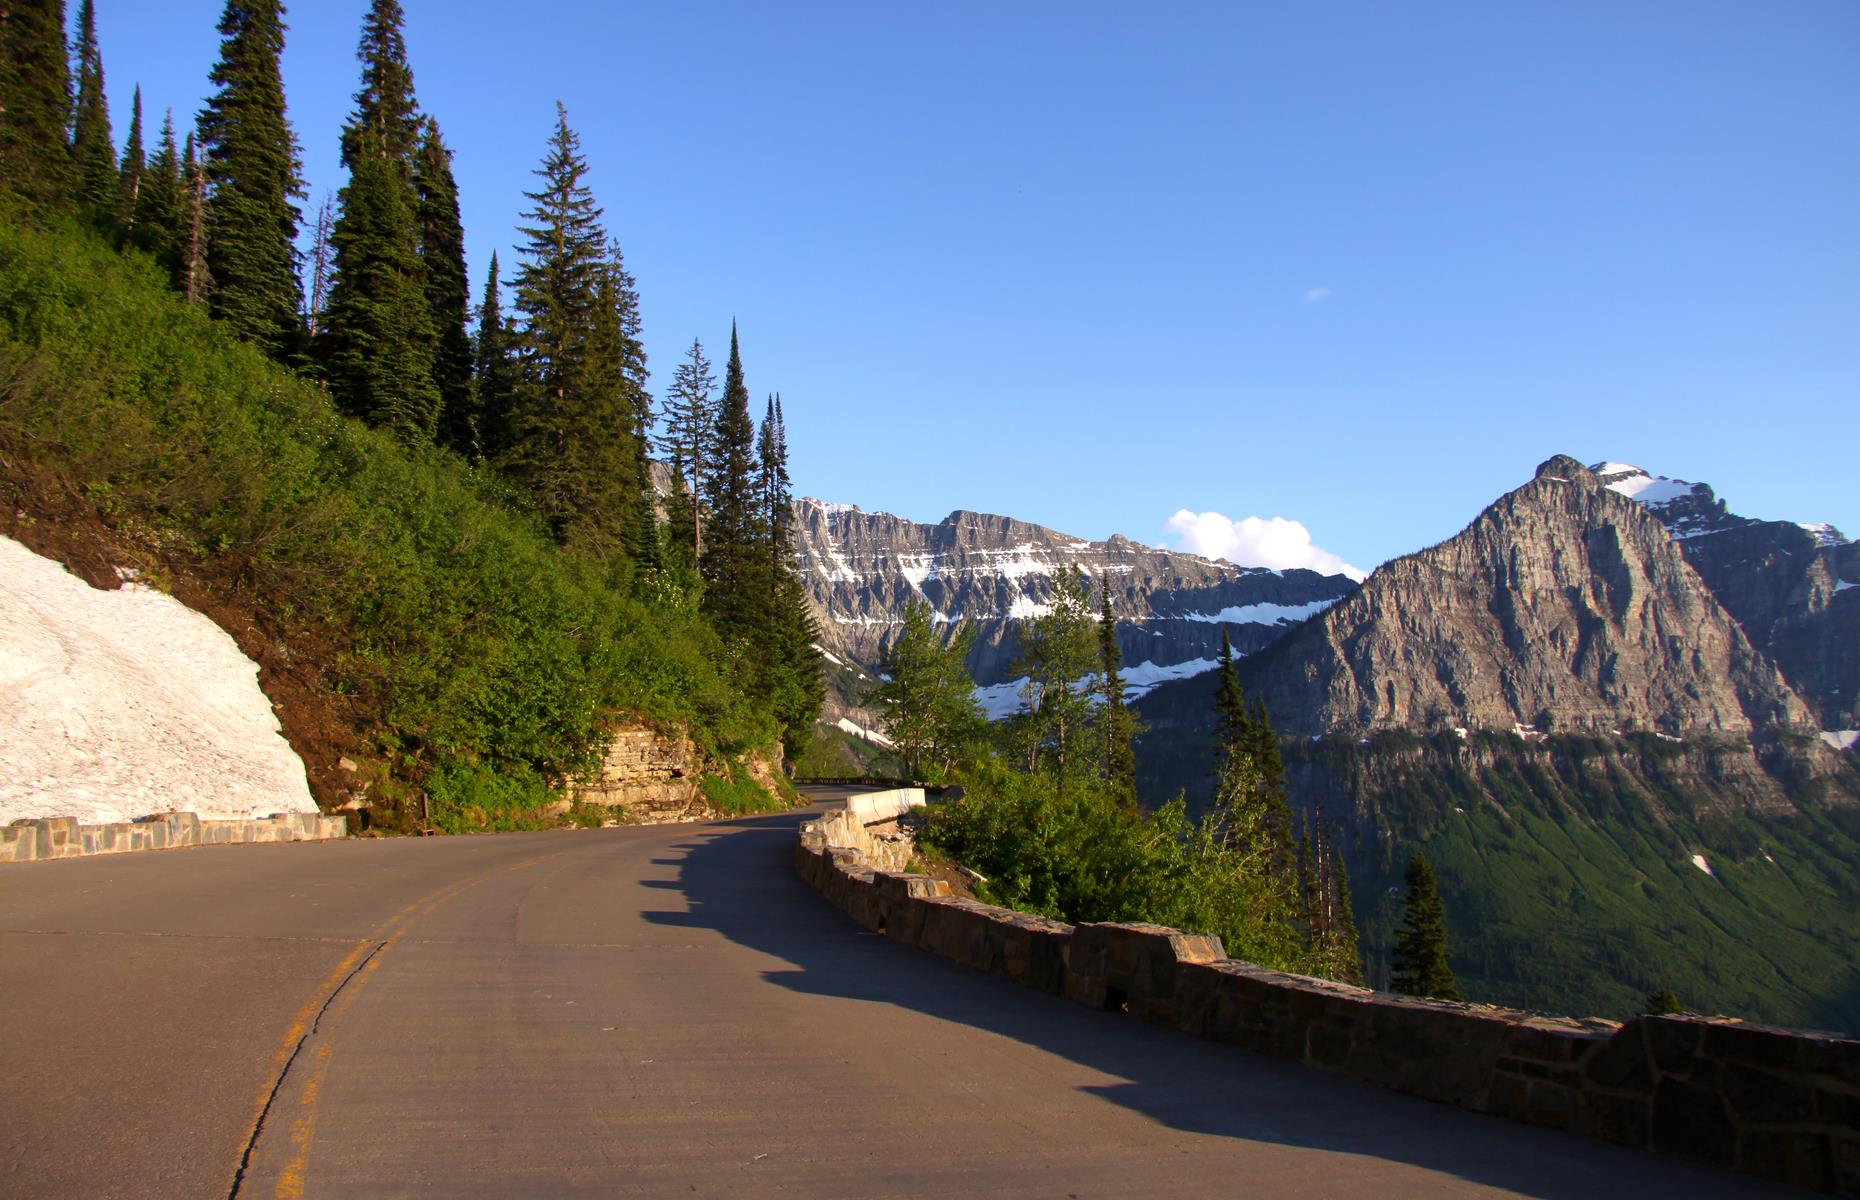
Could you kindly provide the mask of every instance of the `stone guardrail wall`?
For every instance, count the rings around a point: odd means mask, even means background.
[[[347,836],[346,817],[306,812],[288,812],[261,819],[203,820],[195,813],[171,813],[141,821],[84,826],[71,817],[20,820],[0,828],[0,863],[26,862],[135,851],[226,844],[323,840]]]
[[[1225,958],[1220,939],[1148,924],[1068,924],[951,896],[943,880],[874,868],[843,836],[852,823],[836,814],[803,825],[795,854],[797,873],[863,926],[962,964],[1100,1009],[1124,1012],[1192,1034],[1380,1084],[1431,1100],[1689,1157],[1761,1177],[1860,1198],[1860,1041],[1715,1017],[1641,1017],[1622,1024],[1598,1019],[1576,1020],[1495,1007],[1416,999],[1267,969]]]

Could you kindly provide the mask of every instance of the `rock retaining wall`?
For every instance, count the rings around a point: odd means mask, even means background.
[[[0,828],[0,863],[14,863],[125,852],[223,844],[323,840],[347,836],[346,817],[306,812],[287,812],[260,819],[203,820],[193,813],[171,813],[141,821],[92,825],[81,824],[73,817],[21,820]]]
[[[865,927],[963,964],[1086,1004],[1469,1109],[1687,1156],[1770,1179],[1860,1198],[1860,1040],[1714,1018],[1642,1016],[1623,1025],[1599,1019],[1577,1020],[1495,1007],[1416,999],[1266,969],[1225,958],[1220,939],[1142,923],[1071,925],[953,897],[940,879],[876,869],[853,842],[853,822],[837,813],[803,825],[794,860],[801,876]]]

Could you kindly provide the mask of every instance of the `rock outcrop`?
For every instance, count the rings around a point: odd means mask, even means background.
[[[564,810],[572,803],[608,809],[624,822],[649,824],[707,820],[721,815],[703,794],[701,776],[728,770],[706,762],[698,747],[681,733],[669,733],[645,726],[631,726],[614,730],[598,773],[592,778],[572,781]],[[772,795],[781,794],[774,777],[781,765],[754,751],[742,763],[750,777]]]
[[[1354,594],[1247,665],[1248,682],[1265,698],[1281,733],[1367,732],[1377,729],[1653,730],[1675,736],[1719,733],[1745,735],[1766,725],[1811,726],[1811,711],[1700,578],[1667,529],[1641,504],[1607,488],[1593,470],[1559,455],[1543,464],[1530,482],[1501,498],[1454,539],[1384,565]]]

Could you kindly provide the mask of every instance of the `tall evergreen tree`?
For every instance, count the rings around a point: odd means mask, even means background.
[[[1270,853],[1272,871],[1290,881],[1294,870],[1294,831],[1277,735],[1262,697],[1249,723],[1249,741],[1247,752],[1252,762],[1263,836]]]
[[[762,567],[768,582],[760,650],[763,681],[760,690],[767,697],[771,711],[782,722],[784,747],[792,758],[804,748],[824,698],[823,661],[806,594],[796,572],[793,543],[792,499],[783,408],[778,394],[771,398],[759,441],[757,481],[762,495],[760,531],[767,557]]]
[[[96,34],[94,0],[80,0],[77,35],[71,50],[76,61],[77,91],[73,116],[71,151],[78,173],[79,198],[97,215],[115,214],[117,207],[117,155],[111,130],[101,54]]]
[[[373,136],[364,131],[342,200],[343,212],[332,233],[335,276],[318,353],[337,404],[371,424],[389,427],[409,445],[431,440],[439,413],[439,395],[432,377],[433,338],[411,218],[397,169],[384,150],[373,145]]]
[[[280,61],[284,43],[283,5],[277,0],[227,0],[219,26],[222,50],[210,77],[217,89],[198,119],[206,163],[206,262],[211,281],[209,309],[238,333],[281,360],[295,357],[302,344],[301,299],[296,239],[301,212],[292,201],[303,195],[298,143],[287,119]]]
[[[1312,972],[1341,982],[1360,983],[1362,973],[1347,870],[1335,846],[1334,832],[1326,820],[1321,799],[1315,801],[1298,848],[1298,874],[1304,899],[1307,950],[1313,962]]]
[[[702,499],[711,517],[710,533],[704,546],[701,565],[706,587],[703,605],[725,638],[743,642],[751,638],[766,590],[760,586],[763,561],[758,526],[755,436],[737,331],[733,322],[730,351],[713,443],[714,456]]]
[[[472,383],[473,355],[466,325],[469,307],[469,284],[466,271],[464,240],[450,151],[445,147],[436,120],[425,119],[413,167],[425,292],[436,341],[433,352],[434,380],[440,396],[439,441],[471,460],[478,456],[478,420]]]
[[[10,0],[0,7],[0,188],[18,198],[29,210],[45,215],[69,209],[76,192],[77,174],[68,143],[73,101],[66,39],[66,12],[63,0]]]
[[[762,523],[765,529],[768,555],[767,570],[772,583],[788,570],[792,561],[792,487],[787,464],[788,454],[784,420],[779,396],[772,394],[766,402],[765,416],[758,434],[758,481],[760,485]]]
[[[1100,771],[1124,807],[1134,812],[1137,808],[1134,739],[1140,731],[1138,721],[1126,705],[1121,674],[1121,655],[1111,603],[1109,578],[1107,574],[1100,579],[1101,603],[1098,629],[1100,677],[1097,688],[1101,701],[1097,717],[1100,744]]]
[[[1089,584],[1077,569],[1056,576],[1052,603],[1048,612],[1020,621],[1015,628],[1021,650],[1010,671],[1027,679],[1020,692],[1024,709],[1015,724],[1029,772],[1046,770],[1063,793],[1071,779],[1089,765],[1093,757],[1087,736],[1092,701],[1079,682],[1091,673],[1098,656],[1089,601]]]
[[[117,173],[117,218],[125,233],[133,232],[137,212],[138,198],[147,168],[143,131],[143,117],[141,93],[138,85],[133,91],[131,125]]]
[[[677,369],[663,411],[664,431],[656,443],[686,481],[685,493],[693,499],[688,515],[688,532],[683,523],[683,510],[673,514],[674,536],[689,545],[693,562],[701,558],[703,547],[703,506],[695,500],[705,494],[713,441],[718,422],[717,406],[713,397],[716,381],[700,340],[696,339]]]
[[[398,0],[372,0],[364,22],[356,55],[363,68],[361,86],[355,95],[356,109],[341,134],[341,163],[352,171],[366,139],[370,135],[399,173],[403,185],[411,189],[416,152],[421,136],[421,125],[404,38],[404,13]]]
[[[176,142],[171,111],[165,114],[157,150],[144,169],[136,192],[135,209],[130,225],[133,243],[153,255],[173,283],[177,277],[183,203],[182,164]]]
[[[1253,737],[1245,699],[1238,680],[1230,638],[1223,629],[1214,702],[1215,714],[1215,789],[1209,816],[1217,837],[1229,845],[1241,844],[1245,848],[1254,848],[1261,823],[1257,809],[1258,774],[1252,757]]]
[[[1230,637],[1223,627],[1220,653],[1217,662],[1217,684],[1214,704],[1216,717],[1217,774],[1235,756],[1244,754],[1251,743],[1251,731],[1244,694],[1239,683]]]
[[[335,222],[333,197],[326,191],[318,204],[313,230],[310,257],[310,284],[306,313],[307,331],[313,341],[325,332],[326,318],[334,266],[333,255],[333,242]]]
[[[523,261],[516,278],[515,308],[520,315],[518,386],[499,463],[527,491],[558,537],[600,553],[624,546],[638,522],[634,511],[642,492],[634,433],[644,375],[644,355],[637,338],[638,307],[632,284],[600,224],[601,211],[586,183],[587,163],[559,101],[556,128],[538,175],[543,186],[527,195],[534,206],[525,213]]]
[[[1448,962],[1444,907],[1439,899],[1434,872],[1423,854],[1416,852],[1406,872],[1407,891],[1402,922],[1394,943],[1391,978],[1393,990],[1402,994],[1446,1000],[1460,1000],[1461,996]]]
[[[873,701],[883,708],[882,727],[904,761],[911,778],[941,783],[966,748],[982,739],[987,723],[974,695],[974,683],[964,663],[975,638],[975,627],[968,624],[953,632],[947,645],[938,640],[929,603],[917,598],[908,603],[899,635],[884,651],[884,680],[873,694]]]
[[[478,453],[481,458],[496,459],[507,449],[511,407],[514,401],[516,380],[511,354],[512,334],[502,313],[498,258],[493,251],[487,274],[474,349],[474,382]]]
[[[207,194],[208,182],[206,165],[198,157],[194,133],[187,134],[184,151],[181,203],[177,232],[175,263],[175,286],[190,304],[205,304],[211,281],[210,268],[207,257]]]

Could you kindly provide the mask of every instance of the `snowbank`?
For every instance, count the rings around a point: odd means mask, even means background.
[[[87,824],[118,822],[164,811],[192,811],[207,819],[260,816],[283,811],[315,812],[303,765],[283,738],[271,705],[257,684],[257,667],[217,625],[161,592],[131,582],[115,592],[97,590],[11,539],[0,537],[0,825],[21,818],[72,816]]]

